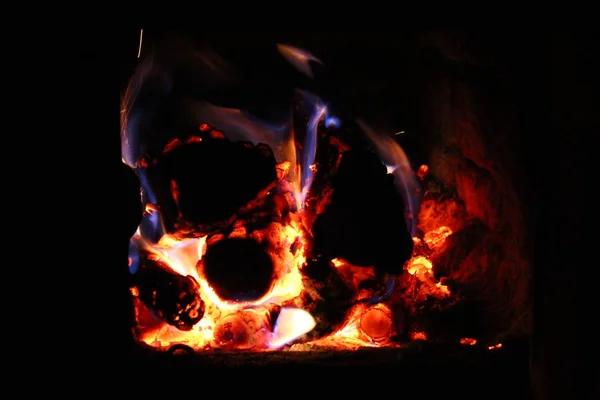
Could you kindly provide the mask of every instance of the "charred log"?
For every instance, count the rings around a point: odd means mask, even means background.
[[[197,143],[190,143],[170,151],[159,163],[166,181],[175,183],[177,187],[177,203],[182,218],[195,224],[211,224],[226,219],[256,196],[263,189],[276,180],[275,159],[265,151],[264,146],[258,149],[248,143],[233,143],[225,139],[215,139],[209,138]]]
[[[390,340],[394,330],[394,323],[392,317],[392,313],[382,307],[372,307],[363,312],[360,318],[359,325],[362,332],[373,342],[382,343]]]
[[[219,348],[225,350],[248,350],[264,344],[270,331],[269,320],[269,316],[258,313],[251,310],[246,310],[228,315],[220,320],[215,327],[215,345]]]
[[[330,266],[328,261],[322,258],[318,258],[309,261],[303,269],[305,290],[302,297],[303,308],[310,313],[316,321],[316,325],[314,329],[306,335],[306,340],[312,340],[320,338],[332,333],[342,324],[346,317],[348,311],[353,305],[352,300],[354,292],[345,284],[335,269]],[[307,277],[312,275],[313,279]]]
[[[401,273],[404,262],[410,258],[413,248],[413,243],[405,223],[403,202],[394,185],[392,175],[388,175],[385,167],[374,154],[352,151],[344,153],[337,174],[333,179],[333,194],[331,203],[316,220],[313,227],[315,254],[321,254],[327,259],[342,258],[354,265],[363,266],[375,265],[377,269],[392,273]]]
[[[146,256],[142,266],[133,277],[133,283],[138,292],[138,298],[162,320],[182,331],[190,330],[204,315],[204,304],[199,295],[199,284],[190,276],[182,276],[169,272],[169,268],[158,261],[149,260]]]
[[[203,274],[217,295],[223,300],[236,301],[245,301],[256,300],[267,294],[273,283],[274,265],[264,246],[260,245],[255,241],[250,239],[232,238],[218,241],[208,248],[206,254],[198,263],[199,272]]]

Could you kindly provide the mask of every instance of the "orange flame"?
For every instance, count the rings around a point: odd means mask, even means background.
[[[209,348],[261,349],[265,351],[281,348],[314,328],[318,322],[308,313],[300,309],[284,308],[275,324],[275,329],[271,334],[265,326],[270,307],[284,303],[301,305],[300,295],[305,291],[300,270],[306,262],[304,251],[307,242],[299,214],[293,214],[289,224],[278,230],[274,230],[279,237],[275,238],[290,245],[296,241],[302,244],[294,254],[270,254],[273,260],[277,260],[277,279],[269,292],[256,302],[232,303],[220,299],[208,282],[197,270],[196,265],[206,252],[206,238],[179,240],[170,235],[165,235],[154,245],[143,241],[137,232],[136,237],[142,247],[155,259],[159,259],[178,274],[192,276],[200,285],[200,295],[205,304],[205,316],[189,331],[180,331],[162,322],[141,329],[138,336],[141,341],[152,346],[162,348],[178,343],[186,344],[196,349]],[[374,267],[357,267],[340,258],[330,260],[343,282],[356,291],[355,300],[357,304],[350,309],[345,320],[337,330],[323,338],[292,346],[291,350],[325,347],[352,349],[363,347],[399,346],[389,340],[395,334],[396,324],[389,305],[383,302],[369,307],[364,301],[370,295],[359,288],[361,283],[375,277]],[[405,270],[422,284],[423,289],[439,297],[450,296],[449,287],[435,280],[432,261],[426,256],[419,253],[419,246],[415,246],[415,253],[405,266]],[[437,248],[452,232],[447,226],[442,226],[425,233],[422,241],[430,248]],[[427,340],[426,332],[410,332],[411,340]],[[476,339],[464,338],[459,342],[470,346],[477,343]],[[283,175],[289,165],[283,162],[278,166]],[[145,212],[158,212],[157,208],[147,204]],[[135,305],[139,313],[146,307],[138,301]],[[138,288],[132,288],[132,296],[138,296]],[[415,244],[421,243],[421,239],[413,237]],[[498,345],[488,347],[491,350],[502,346]]]

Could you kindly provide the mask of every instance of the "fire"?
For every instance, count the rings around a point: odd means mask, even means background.
[[[305,238],[300,227],[300,219],[296,218],[280,232],[281,236],[276,238],[290,246],[294,243],[301,243],[295,255],[281,266],[278,279],[267,294],[255,301],[232,303],[220,298],[208,282],[197,270],[196,266],[204,254],[206,246],[206,237],[195,239],[179,240],[170,235],[164,235],[155,246],[145,242],[137,235],[133,238],[143,242],[142,247],[150,253],[149,258],[163,261],[174,272],[183,276],[190,276],[199,283],[201,298],[205,305],[205,313],[201,321],[189,331],[181,332],[164,325],[142,334],[141,340],[153,346],[165,347],[178,343],[183,343],[196,348],[201,348],[211,344],[217,347],[232,347],[228,345],[223,345],[223,321],[226,317],[231,328],[243,331],[247,326],[265,325],[270,307],[298,297],[303,289],[302,276],[299,269],[305,264],[304,249]],[[279,324],[271,346],[278,347],[310,330],[314,325],[310,316],[300,310],[289,309],[282,314],[287,320]],[[267,335],[263,332],[264,339],[260,345],[268,346]],[[295,322],[299,325],[296,332],[289,326]],[[235,349],[242,349],[250,344],[244,342]],[[247,335],[254,337],[254,332],[249,333],[245,331]],[[132,292],[139,293],[138,288],[133,288]],[[254,319],[249,322],[248,315],[252,315]],[[138,303],[139,308],[144,306]]]
[[[444,240],[453,232],[450,228],[446,226],[442,226],[434,230],[425,233],[424,237],[424,241],[426,242],[430,249],[434,249],[444,242]]]
[[[477,344],[477,340],[472,338],[461,338],[460,341],[461,344],[466,345],[475,345]]]
[[[406,269],[409,274],[415,276],[420,281],[431,288],[434,294],[441,297],[445,297],[451,294],[448,287],[436,281],[433,272],[433,266],[430,260],[420,254],[408,261]]]
[[[384,274],[374,265],[355,265],[341,258],[325,259],[322,267],[329,277],[324,281],[311,281],[304,270],[310,263],[320,263],[319,254],[313,254],[311,224],[330,202],[332,190],[326,183],[319,194],[310,192],[318,174],[334,174],[349,146],[339,136],[331,136],[326,142],[336,149],[329,170],[316,161],[318,137],[326,135],[322,129],[336,130],[340,123],[317,98],[303,94],[310,107],[302,144],[296,131],[290,128],[285,135],[248,117],[241,111],[203,104],[197,114],[209,122],[196,123],[193,134],[167,141],[160,157],[175,153],[185,147],[230,140],[234,135],[250,149],[271,152],[274,162],[273,181],[221,225],[195,226],[183,218],[180,205],[183,186],[172,180],[165,182],[178,212],[175,231],[166,232],[163,206],[148,180],[148,169],[159,162],[131,144],[138,141],[133,121],[140,117],[132,111],[132,103],[141,83],[133,79],[127,92],[122,117],[123,160],[139,174],[145,210],[143,220],[130,243],[129,267],[140,283],[131,288],[136,314],[135,334],[140,341],[155,348],[167,348],[176,344],[186,345],[195,350],[272,351],[286,347],[292,350],[322,348],[355,349],[361,347],[393,347],[402,345],[398,339],[401,335],[412,340],[427,340],[427,333],[418,329],[406,330],[402,315],[409,313],[416,300],[406,300],[398,288],[408,280],[414,292],[440,299],[451,297],[450,288],[437,278],[432,256],[453,233],[452,225],[441,218],[434,220],[421,205],[421,184],[429,174],[429,166],[423,165],[415,171],[401,147],[393,138],[377,135],[363,123],[358,123],[372,143],[403,198],[406,206],[406,222],[415,247],[411,256],[403,265],[398,265],[399,275]],[[271,264],[263,266],[270,280],[266,290],[257,294],[246,290],[227,297],[214,280],[209,279],[211,250],[218,244],[234,240],[252,240],[266,255]],[[317,304],[324,301],[328,289],[346,293],[343,300],[332,297],[344,311],[341,318],[327,326]],[[278,49],[301,70],[308,74],[312,73],[306,61],[317,60],[299,50],[285,45]],[[466,338],[459,343],[475,344],[477,340]],[[249,229],[257,219],[262,223]]]
[[[306,264],[306,249],[310,239],[304,226],[302,214],[290,214],[290,218],[285,225],[269,229],[261,234],[271,237],[267,241],[281,243],[283,248],[295,247],[295,252],[271,253],[270,257],[276,261],[276,278],[268,292],[257,300],[232,302],[220,297],[197,266],[207,252],[207,235],[198,238],[180,239],[166,233],[154,244],[144,239],[139,229],[131,240],[142,250],[146,252],[149,260],[160,261],[176,275],[190,277],[199,284],[199,295],[204,305],[204,315],[190,330],[183,331],[158,320],[139,299],[140,289],[132,286],[132,295],[135,299],[139,340],[153,347],[166,348],[176,344],[184,344],[195,349],[219,348],[225,350],[275,350],[288,345],[314,329],[317,323],[313,316],[302,308],[302,296],[305,291],[302,269]],[[353,300],[357,303],[349,310],[346,318],[334,332],[322,338],[291,346],[291,350],[319,347],[330,347],[352,349],[363,347],[399,346],[390,340],[397,332],[398,327],[390,304],[382,303],[370,305],[366,302],[370,292],[359,288],[362,282],[376,279],[374,267],[359,267],[337,258],[330,261],[331,266],[337,270],[340,277],[355,293]],[[447,226],[441,226],[424,234],[422,239],[414,236],[415,250],[413,257],[405,264],[405,270],[421,282],[425,289],[439,297],[450,296],[449,287],[435,280],[432,262],[422,251],[421,242],[430,250],[440,246],[452,232]],[[293,164],[285,159],[276,166],[278,180],[285,181]],[[149,203],[144,207],[148,215],[160,216],[159,206]],[[283,304],[289,304],[295,307],[283,307],[275,321],[269,321],[273,309]],[[410,332],[411,340],[427,340],[426,332]],[[198,130],[214,132],[208,125],[202,124]],[[234,237],[238,231],[244,236],[245,230],[234,230],[230,237]],[[311,164],[310,171],[317,172],[316,164]],[[259,234],[256,239],[267,240]],[[173,194],[177,200],[177,189]],[[168,147],[174,147],[172,140]]]

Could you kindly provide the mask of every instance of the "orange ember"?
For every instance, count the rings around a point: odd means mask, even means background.
[[[429,172],[429,167],[426,165],[421,165],[418,169],[416,173],[416,175],[418,178],[418,179],[422,181],[428,176]]]
[[[399,346],[390,339],[398,332],[398,322],[393,311],[395,305],[392,300],[370,306],[365,302],[373,293],[361,287],[362,283],[376,280],[375,268],[355,266],[342,259],[333,259],[329,262],[344,282],[355,294],[352,300],[357,303],[348,312],[347,316],[337,329],[325,337],[291,344],[314,328],[317,322],[309,312],[304,311],[307,290],[301,270],[306,263],[304,254],[308,239],[299,214],[290,214],[291,218],[286,224],[273,224],[266,229],[254,234],[254,240],[280,244],[270,249],[269,254],[275,265],[275,279],[269,292],[257,300],[245,302],[231,302],[221,299],[204,276],[196,267],[206,252],[206,237],[195,239],[180,240],[166,233],[155,246],[145,242],[139,236],[139,231],[134,237],[145,251],[149,252],[148,259],[164,262],[174,274],[189,276],[199,283],[199,294],[205,306],[201,320],[188,331],[183,331],[156,319],[142,301],[135,301],[138,324],[136,330],[138,338],[144,343],[157,348],[167,348],[175,344],[184,344],[198,350],[208,349],[268,351],[291,345],[290,350],[326,348],[355,349],[361,347]],[[452,232],[447,226],[440,226],[424,234],[423,239],[412,238],[416,245],[412,258],[405,264],[405,271],[420,283],[420,289],[437,298],[450,296],[450,289],[435,279],[432,261],[423,252],[424,248],[430,250],[440,246]],[[291,305],[286,310],[284,319],[280,314],[275,326],[270,316],[274,309],[283,305]],[[290,167],[289,161],[277,164],[278,178],[283,180]],[[427,333],[420,331],[410,332],[411,340],[427,340]],[[158,212],[157,206],[146,204],[146,213]],[[461,344],[476,344],[476,339],[461,339]],[[133,286],[132,295],[137,298],[139,290]],[[293,244],[296,252],[288,251]],[[176,195],[177,191],[176,184],[172,189]]]

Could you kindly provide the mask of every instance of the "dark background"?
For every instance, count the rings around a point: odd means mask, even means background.
[[[528,133],[518,145],[524,153],[523,171],[532,189],[536,225],[535,246],[535,328],[530,359],[530,369],[535,391],[543,399],[563,399],[572,397],[574,382],[572,368],[575,364],[572,353],[575,343],[575,314],[567,304],[568,299],[574,299],[574,273],[566,273],[569,265],[559,263],[558,252],[567,242],[563,239],[559,247],[557,231],[572,231],[568,225],[573,207],[554,208],[556,197],[564,188],[563,183],[572,185],[573,171],[557,170],[557,143],[564,149],[575,140],[575,132],[586,131],[591,114],[591,90],[586,83],[590,54],[589,45],[576,34],[533,32],[529,30],[509,33],[475,32],[467,34],[491,53],[500,55],[517,89],[514,97],[523,131]],[[79,93],[88,92],[73,113],[80,114],[73,123],[84,126],[94,140],[87,141],[84,157],[89,165],[107,165],[98,172],[86,168],[87,180],[80,182],[77,192],[85,192],[86,201],[70,205],[68,209],[85,220],[90,220],[90,207],[96,210],[92,217],[92,238],[73,250],[73,258],[86,261],[88,273],[83,280],[89,282],[82,308],[90,310],[76,313],[100,316],[86,318],[73,337],[81,337],[81,345],[105,346],[107,351],[88,351],[85,358],[98,357],[133,372],[140,368],[135,361],[129,328],[131,313],[125,306],[128,302],[127,243],[137,224],[139,208],[135,178],[121,162],[116,106],[105,106],[117,102],[116,94],[101,95],[109,85],[112,93],[122,91],[137,62],[138,30],[121,33],[118,46],[110,49],[111,56],[93,54],[84,62],[91,68],[77,74],[81,82],[94,81],[78,89]],[[347,82],[347,77],[358,71],[367,81],[380,80],[379,85],[409,85],[410,78],[402,77],[402,60],[388,50],[408,42],[398,34],[376,33],[330,33],[326,34],[280,33],[212,33],[202,34],[216,46],[247,48],[238,53],[251,52],[248,48],[267,48],[278,42],[288,42],[310,50],[336,72],[331,74],[333,82],[325,84],[332,100],[337,100],[342,113],[385,114],[379,112],[382,108],[403,110],[394,118],[381,120],[380,124],[408,131],[419,129],[410,117],[412,112],[410,102],[390,89],[389,96],[381,96],[385,105],[373,104],[362,96],[358,87]],[[117,68],[118,87],[104,83],[103,71]],[[282,94],[276,88],[267,90],[266,102],[278,98]],[[489,381],[501,386],[506,384],[502,377],[494,376]],[[144,32],[144,44],[150,43],[154,34],[148,30]],[[72,303],[73,293],[62,293],[65,304]],[[256,56],[251,68],[257,68],[262,58]],[[107,179],[107,170],[115,170],[114,178]],[[406,143],[407,151],[412,146],[419,149],[419,144]],[[99,252],[97,244],[101,238],[105,244]],[[115,114],[114,120],[107,119],[106,113]],[[568,341],[574,346],[561,346]],[[89,252],[96,255],[90,260]]]

